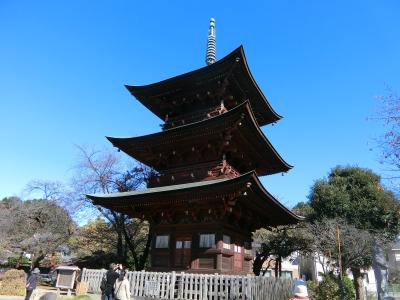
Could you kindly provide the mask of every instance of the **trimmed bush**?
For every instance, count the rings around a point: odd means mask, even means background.
[[[17,264],[22,265],[30,265],[31,262],[30,262],[29,258],[28,258],[24,256],[20,257],[10,257],[8,258],[8,262],[9,266],[15,267]]]
[[[308,280],[307,283],[308,294],[310,299],[316,299],[316,291],[318,286],[318,282],[310,280]]]
[[[340,294],[340,290],[338,282],[334,276],[332,275],[328,275],[323,277],[325,278],[319,283],[317,288],[315,292],[315,300],[324,300],[328,299],[335,300],[339,300],[341,299]]]
[[[322,281],[318,283],[310,281],[307,284],[309,292],[309,296],[314,300],[327,300],[325,299],[334,300],[341,300],[341,290],[340,279],[336,276],[330,273],[325,275],[324,276]],[[345,275],[343,278],[344,300],[355,300],[355,291],[352,280]]]
[[[0,282],[0,295],[23,296],[25,295],[26,279],[26,275],[24,271],[22,270],[13,269],[6,271]]]
[[[353,282],[349,277],[345,276],[343,276],[343,282],[345,294],[345,299],[354,299],[356,298],[355,294],[355,290]]]

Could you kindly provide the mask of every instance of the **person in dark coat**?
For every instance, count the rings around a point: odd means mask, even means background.
[[[117,271],[119,266],[113,263],[111,263],[109,269],[106,273],[104,278],[103,279],[104,284],[102,284],[102,300],[113,300],[114,288],[115,281],[116,281],[119,276],[119,274]]]
[[[29,300],[34,290],[35,289],[36,289],[38,281],[39,281],[39,276],[40,272],[39,268],[34,268],[33,271],[31,271],[27,278],[26,289],[26,295],[25,300]]]

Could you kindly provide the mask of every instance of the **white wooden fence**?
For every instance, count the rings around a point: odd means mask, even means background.
[[[258,300],[289,300],[293,283],[292,279],[277,279],[272,277],[240,276],[236,275],[202,274],[148,272],[142,271],[140,272],[128,272],[127,276],[130,282],[131,296],[135,299],[145,298],[164,299],[185,299],[208,300],[228,300],[235,299]],[[83,269],[81,280],[89,283],[89,292],[94,293],[100,293],[100,284],[106,270]]]

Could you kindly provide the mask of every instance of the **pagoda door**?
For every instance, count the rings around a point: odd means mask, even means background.
[[[234,272],[241,272],[243,269],[243,247],[239,245],[235,244],[234,247]]]
[[[176,239],[175,256],[174,254],[175,263],[175,267],[180,267],[185,269],[189,269],[191,266],[191,244],[192,240],[191,237],[177,237]]]

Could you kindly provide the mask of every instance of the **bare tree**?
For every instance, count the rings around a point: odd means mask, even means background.
[[[387,167],[390,174],[389,179],[398,179],[399,177],[398,173],[400,170],[400,96],[390,88],[386,86],[386,94],[382,96],[376,97],[379,101],[380,106],[376,115],[370,118],[381,122],[385,128],[385,132],[382,136],[378,137],[375,141],[381,152],[381,157],[380,162]]]
[[[45,200],[33,200],[23,201],[16,199],[3,199],[0,203],[2,214],[2,219],[9,225],[5,228],[5,237],[4,242],[8,245],[10,249],[19,249],[33,254],[32,264],[35,266],[39,264],[42,259],[48,254],[50,254],[69,239],[73,232],[75,227],[67,211],[53,202]]]
[[[386,240],[384,236],[375,234],[370,231],[359,229],[344,220],[338,218],[336,219],[327,219],[311,223],[307,225],[312,242],[309,244],[313,252],[326,258],[326,268],[331,272],[333,268],[344,273],[350,269],[354,278],[353,282],[356,290],[356,295],[357,299],[363,299],[364,295],[363,278],[361,273],[361,269],[367,269],[372,266],[374,251],[374,243],[378,240],[382,245],[387,243],[391,240]],[[341,244],[341,257],[338,251],[339,240]],[[339,270],[340,265],[342,269]]]
[[[26,192],[31,195],[36,193],[39,195],[38,199],[42,199],[50,201],[63,202],[65,195],[65,186],[62,182],[46,180],[31,180],[27,185],[25,189]]]
[[[148,168],[138,163],[130,164],[126,163],[118,156],[114,153],[107,151],[100,151],[77,146],[78,152],[77,164],[73,167],[74,175],[68,187],[60,182],[45,180],[35,180],[30,182],[24,190],[32,196],[55,202],[61,205],[69,211],[79,223],[83,223],[90,219],[100,216],[106,220],[116,234],[116,241],[108,241],[111,245],[116,244],[116,253],[119,261],[124,263],[127,261],[128,253],[130,253],[133,259],[135,269],[141,270],[145,267],[150,247],[149,224],[144,221],[130,219],[127,215],[98,206],[94,206],[90,200],[85,195],[98,193],[105,194],[116,192],[123,192],[135,190],[145,187],[147,178],[149,177],[152,171]]]
[[[1,247],[7,249],[10,243],[12,235],[12,230],[15,225],[15,218],[11,217],[17,212],[22,210],[22,202],[19,198],[15,197],[4,198],[4,199],[0,201],[0,243]]]
[[[125,167],[117,156],[112,152],[91,150],[78,146],[80,155],[79,162],[76,166],[76,174],[72,181],[72,186],[75,193],[75,198],[80,204],[81,209],[90,210],[94,208],[90,200],[84,195],[99,193],[106,194],[116,192],[123,192],[135,190],[145,186],[146,182],[151,170],[142,165],[137,164],[129,167]],[[151,238],[149,232],[149,227],[148,223],[140,220],[131,220],[130,216],[99,206],[94,207],[100,215],[107,220],[115,231],[117,236],[117,255],[122,262],[126,262],[128,251],[132,254],[136,270],[140,270],[144,268],[149,252]]]

